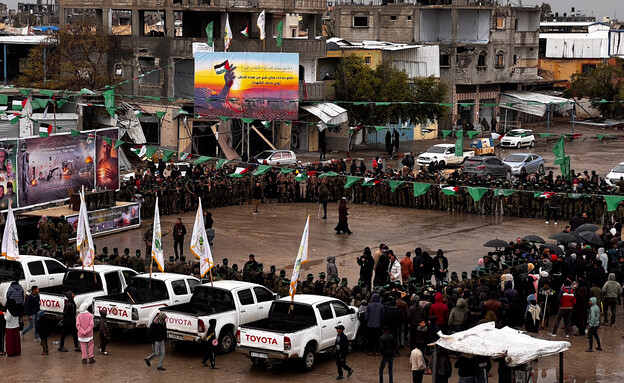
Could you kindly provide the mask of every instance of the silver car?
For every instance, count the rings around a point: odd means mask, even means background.
[[[294,152],[287,150],[268,150],[262,152],[254,157],[255,161],[259,164],[275,166],[278,165],[290,165],[297,164],[297,158]]]
[[[526,170],[527,174],[535,173],[536,172],[543,173],[545,168],[545,163],[544,159],[540,156],[536,154],[532,153],[514,153],[505,158],[503,162],[511,167],[512,174],[517,175],[521,174],[523,168]]]

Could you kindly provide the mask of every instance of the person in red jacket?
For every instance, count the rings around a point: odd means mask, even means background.
[[[571,287],[571,283],[568,279],[564,281],[564,285],[561,289],[559,293],[559,310],[551,336],[556,336],[556,333],[562,319],[563,317],[566,333],[565,331],[565,336],[568,337],[571,330],[571,319],[573,310],[576,300],[573,289]]]
[[[430,316],[436,316],[436,323],[443,333],[446,333],[447,323],[448,323],[449,311],[447,304],[443,302],[443,296],[439,291],[435,295],[435,303],[431,305],[429,313]]]

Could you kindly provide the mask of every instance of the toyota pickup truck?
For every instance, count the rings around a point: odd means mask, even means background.
[[[62,285],[44,288],[40,288],[40,303],[41,309],[45,311],[46,315],[54,319],[62,319],[65,300],[65,293],[72,291],[75,295],[74,299],[76,304],[77,312],[81,312],[87,310],[92,312],[92,302],[94,298],[121,293],[126,288],[129,278],[137,275],[136,271],[126,267],[103,265],[95,265],[94,267],[86,268],[72,268],[68,270],[63,279]]]
[[[48,257],[29,255],[21,255],[19,260],[0,259],[0,303],[2,306],[6,305],[6,295],[9,287],[13,281],[18,281],[26,293],[34,286],[45,288],[51,286],[57,286],[62,284],[63,277],[67,269],[63,264],[56,260]]]
[[[432,163],[443,169],[446,165],[460,165],[464,160],[466,158],[474,157],[475,155],[474,151],[463,149],[463,156],[455,156],[455,144],[436,144],[429,148],[426,152],[419,155],[417,159],[418,166],[425,167]]]
[[[168,338],[179,341],[202,342],[206,337],[210,319],[216,319],[216,334],[219,341],[219,348],[221,352],[232,352],[236,346],[234,335],[238,326],[266,318],[272,303],[278,296],[259,284],[236,281],[216,281],[213,285],[205,284],[196,287],[189,303],[176,305],[159,309],[167,315],[167,326]]]
[[[311,371],[316,363],[317,354],[331,352],[334,346],[336,338],[336,327],[342,324],[345,328],[344,332],[350,342],[356,339],[360,323],[357,317],[357,308],[348,306],[338,299],[315,295],[296,295],[293,303],[290,297],[286,297],[274,302],[271,306],[268,317],[239,327],[237,334],[238,351],[250,357],[253,362],[260,362],[269,359],[286,359],[297,358],[301,359],[304,370]]]
[[[97,320],[100,316],[100,311],[105,310],[107,314],[107,322],[113,327],[124,329],[148,328],[158,312],[158,308],[179,304],[184,304],[190,302],[191,296],[195,289],[200,283],[199,279],[191,276],[174,273],[153,273],[150,280],[150,274],[141,274],[129,279],[128,286],[123,293],[93,299],[93,313]]]

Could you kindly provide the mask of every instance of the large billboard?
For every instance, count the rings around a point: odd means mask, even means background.
[[[115,142],[118,138],[118,129],[113,129],[97,130],[96,151],[96,156],[97,160],[96,169],[96,187],[102,189],[119,190],[119,172],[118,149],[114,148]],[[111,140],[104,140],[103,137],[109,138]]]
[[[45,203],[57,200],[67,199],[69,189],[79,191],[83,185],[87,189],[94,189],[94,169],[95,147],[94,134],[81,134],[73,137],[69,134],[55,134],[48,137],[32,137],[18,140],[18,159],[21,182],[18,197],[20,207]]]
[[[205,117],[216,119],[220,116],[235,118],[252,118],[262,120],[296,120],[298,113],[299,69],[299,56],[295,53],[257,53],[235,52],[196,52],[195,57],[195,112]]]
[[[118,206],[106,209],[92,211],[88,211],[88,219],[91,232],[95,236],[135,227],[139,227],[141,223],[140,210],[140,203],[131,203],[122,206]],[[78,215],[72,215],[67,217],[68,223],[72,226],[73,231],[69,239],[75,239],[77,230],[78,220]]]

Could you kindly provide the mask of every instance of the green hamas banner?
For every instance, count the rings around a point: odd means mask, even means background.
[[[354,185],[355,183],[361,179],[362,179],[361,177],[353,176],[347,176],[347,178],[346,182],[344,186],[344,189],[347,189]]]
[[[471,197],[472,197],[474,201],[478,201],[483,198],[483,197],[487,192],[490,189],[483,187],[467,187],[468,191]]]
[[[392,192],[394,193],[395,192],[397,187],[404,183],[406,181],[389,180],[388,182]]]
[[[616,196],[604,195],[603,197],[605,201],[607,204],[607,210],[608,212],[612,212],[616,210],[621,202],[624,201],[624,196]]]
[[[416,197],[426,194],[429,189],[431,185],[432,184],[424,183],[413,183],[414,197]]]

